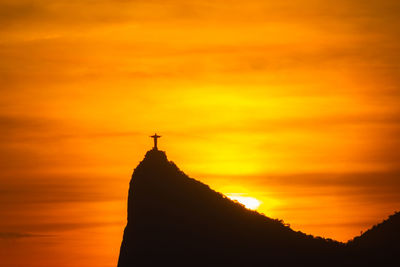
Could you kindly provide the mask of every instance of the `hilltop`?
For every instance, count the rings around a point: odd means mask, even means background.
[[[295,265],[314,266],[340,265],[340,258],[335,256],[341,253],[344,247],[342,243],[322,238],[318,238],[295,231],[281,221],[267,217],[255,211],[248,210],[242,205],[229,199],[222,194],[212,190],[209,186],[189,177],[184,173],[172,162],[168,160],[165,152],[154,149],[147,152],[145,157],[134,170],[130,184],[128,200],[128,221],[124,234],[118,266],[122,267],[131,266],[152,266],[171,264],[184,266],[260,266],[291,266]]]
[[[270,218],[255,211],[249,210],[242,205],[213,190],[208,186],[186,175],[173,162],[168,160],[166,153],[155,148],[147,152],[145,157],[135,169],[131,178],[128,199],[128,219],[121,246],[118,267],[149,266],[295,266],[396,266],[397,257],[400,253],[398,241],[400,237],[400,213],[396,213],[381,223],[345,244],[333,240],[316,237],[293,230],[280,220]]]

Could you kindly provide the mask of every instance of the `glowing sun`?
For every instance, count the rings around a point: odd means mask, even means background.
[[[239,194],[227,194],[227,197],[231,199],[231,200],[235,200],[242,204],[248,209],[255,210],[260,206],[261,202],[255,198],[242,196]]]

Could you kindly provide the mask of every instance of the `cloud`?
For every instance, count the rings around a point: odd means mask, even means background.
[[[28,134],[38,132],[42,132],[48,129],[50,125],[54,125],[55,121],[44,117],[29,117],[29,115],[15,116],[0,115],[0,127],[2,128],[1,139],[14,136],[17,134]]]
[[[58,232],[75,230],[84,229],[90,229],[99,227],[112,226],[120,226],[124,223],[121,219],[120,221],[106,222],[97,222],[93,221],[91,222],[57,223],[41,223],[35,222],[18,224],[18,227],[26,229],[30,229],[30,231],[41,233],[53,233],[51,234],[35,234],[13,233],[9,233],[11,234],[9,238],[37,237],[52,237],[58,234],[52,234]],[[5,238],[7,238],[7,233],[5,233]]]
[[[97,202],[119,200],[124,199],[126,193],[123,188],[126,188],[129,175],[125,178],[121,177],[105,176],[101,176],[98,174],[87,174],[86,176],[50,175],[40,175],[36,176],[32,175],[20,177],[18,175],[8,176],[3,176],[1,180],[2,186],[0,190],[1,194],[0,198],[1,202],[0,206],[6,208],[10,205],[31,203],[29,204],[46,203],[81,202]],[[123,190],[118,192],[118,188]],[[108,191],[107,188],[113,188]]]
[[[13,141],[20,142],[28,142],[41,141],[39,142],[76,138],[110,138],[142,135],[146,133],[139,131],[135,131],[95,132],[85,132],[79,131],[72,125],[66,123],[59,119],[53,119],[45,117],[30,117],[29,115],[15,116],[0,116],[0,126],[3,130],[0,134],[0,140],[7,142]]]
[[[48,235],[36,234],[21,232],[0,232],[0,239],[16,239],[27,238],[44,237],[53,237],[53,235]]]

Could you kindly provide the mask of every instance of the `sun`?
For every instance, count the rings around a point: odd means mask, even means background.
[[[241,196],[241,194],[227,194],[227,197],[231,199],[231,200],[235,200],[242,204],[248,209],[255,210],[260,206],[261,202],[255,198],[251,197]]]

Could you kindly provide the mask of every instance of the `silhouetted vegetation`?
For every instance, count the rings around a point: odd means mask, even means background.
[[[317,237],[294,231],[282,221],[269,218],[255,211],[248,210],[242,205],[209,188],[208,186],[185,175],[173,162],[169,162],[164,152],[154,149],[147,152],[145,158],[134,171],[130,185],[128,201],[128,222],[125,230],[118,263],[118,267],[145,266],[349,266],[356,263],[367,265],[367,261],[361,259],[365,250],[379,251],[379,244],[386,244],[388,248],[397,248],[392,251],[398,253],[398,247],[394,240],[398,238],[399,214],[394,215],[388,220],[345,245],[334,240]],[[396,231],[395,239],[388,237]]]

